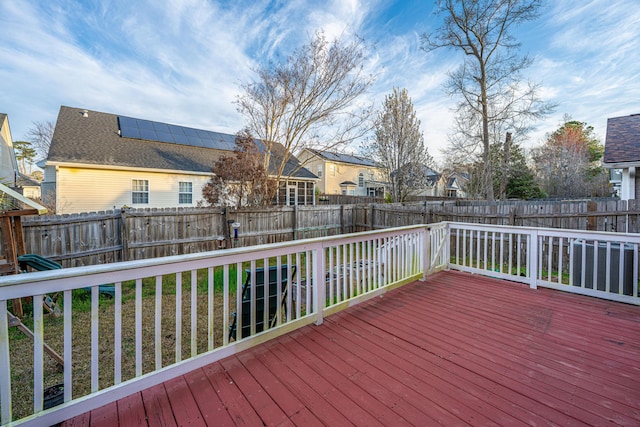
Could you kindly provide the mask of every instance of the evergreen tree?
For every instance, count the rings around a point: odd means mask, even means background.
[[[31,174],[31,169],[34,159],[36,155],[36,150],[33,148],[31,143],[27,141],[14,141],[13,144],[15,155],[19,165],[20,172],[26,175]],[[28,164],[28,170],[26,169]]]

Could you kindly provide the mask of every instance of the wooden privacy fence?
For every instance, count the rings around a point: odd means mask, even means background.
[[[476,202],[456,200],[452,201],[426,201],[401,204],[325,205],[233,210],[221,208],[131,209],[93,213],[25,217],[23,222],[26,250],[61,263],[65,267],[99,264],[200,252],[237,246],[246,246],[419,224],[446,221],[502,225],[640,233],[640,201],[598,200],[517,202]],[[233,223],[239,223],[238,238],[234,238]],[[0,256],[3,255],[4,245],[0,245]]]
[[[444,221],[516,226],[557,228],[628,233],[640,233],[640,200],[632,200],[624,201],[612,199],[593,200],[547,201],[504,201],[494,202],[458,200],[456,201],[416,202],[404,204],[393,204],[375,205],[366,207],[358,206],[355,214],[358,227],[386,228],[421,223],[434,223]]]
[[[332,206],[276,207],[261,209],[250,209],[236,210],[219,208],[135,209],[90,213],[25,217],[23,223],[26,252],[40,255],[68,267],[100,264],[208,251],[239,246],[248,246],[300,239],[356,232],[353,219],[354,206]],[[239,223],[238,238],[234,238],[233,223]],[[0,245],[0,256],[4,256],[4,245]]]

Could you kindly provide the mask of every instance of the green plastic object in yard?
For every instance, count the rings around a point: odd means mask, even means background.
[[[45,257],[35,254],[27,254],[18,256],[18,261],[22,270],[25,271],[28,266],[38,271],[44,271],[62,269],[62,265]],[[99,285],[99,293],[107,295],[111,297],[115,297],[115,285]],[[91,292],[91,287],[84,287],[83,290]]]
[[[45,271],[50,270],[61,269],[62,267],[60,264],[54,261],[36,254],[25,254],[17,257],[19,263],[21,267],[21,269],[26,270],[26,266],[30,267],[38,271]]]
[[[114,298],[115,296],[115,286],[113,285],[99,285],[99,293],[102,294],[109,296],[109,297]],[[88,292],[91,292],[92,287],[84,287],[82,289]]]

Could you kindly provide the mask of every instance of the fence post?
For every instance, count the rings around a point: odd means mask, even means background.
[[[430,216],[428,211],[427,208],[428,205],[426,199],[424,202],[423,219],[424,223],[428,224],[429,222],[430,224]]]
[[[589,213],[598,211],[597,210],[597,203],[592,201],[588,201],[587,204],[587,230],[591,230],[593,231],[597,230],[597,216],[595,216],[589,215]]]
[[[297,229],[298,225],[297,210],[297,206],[295,203],[293,206],[292,231],[293,233],[293,241],[297,240]]]
[[[371,225],[370,226],[370,230],[375,230],[374,214],[375,210],[375,203],[372,203],[371,206],[371,210],[370,221]]]
[[[129,231],[128,216],[125,208],[122,208],[120,214],[120,228],[121,248],[122,246],[121,253],[121,261],[129,261],[129,244],[128,246]]]
[[[533,229],[528,237],[530,238],[528,250],[529,254],[529,264],[527,267],[529,272],[530,284],[530,289],[537,289],[537,285],[538,267],[539,262],[538,231]]]
[[[313,267],[312,281],[314,285],[313,288],[313,296],[314,298],[313,305],[316,309],[316,319],[314,323],[320,326],[323,322],[323,313],[326,303],[325,276],[326,278],[325,267],[325,249],[321,243],[318,243],[316,249],[312,251],[314,264]],[[307,287],[307,293],[308,291],[308,285]]]

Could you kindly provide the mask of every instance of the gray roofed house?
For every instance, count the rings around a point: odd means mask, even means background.
[[[633,114],[628,116],[609,118],[607,121],[607,129],[603,162],[604,166],[608,168],[621,170],[620,197],[623,200],[634,199],[640,199],[640,114]]]
[[[375,167],[379,166],[373,161],[360,156],[357,156],[353,154],[350,154],[334,152],[322,151],[314,149],[307,149],[312,153],[320,157],[330,161],[338,162],[357,165]]]
[[[68,213],[107,210],[127,206],[139,208],[195,206],[203,199],[201,190],[212,175],[211,168],[221,156],[229,154],[235,146],[235,136],[227,134],[77,108],[61,106],[45,167],[45,179],[42,185],[44,200],[55,205],[58,213]],[[314,184],[318,177],[302,167],[293,156],[286,166],[280,203],[312,204]],[[287,194],[295,188],[295,196]]]
[[[318,150],[307,148],[297,155],[300,160],[310,172],[315,174],[319,177],[318,188],[322,194],[338,194],[360,196],[384,197],[387,185],[382,168],[372,160],[358,155]]]

